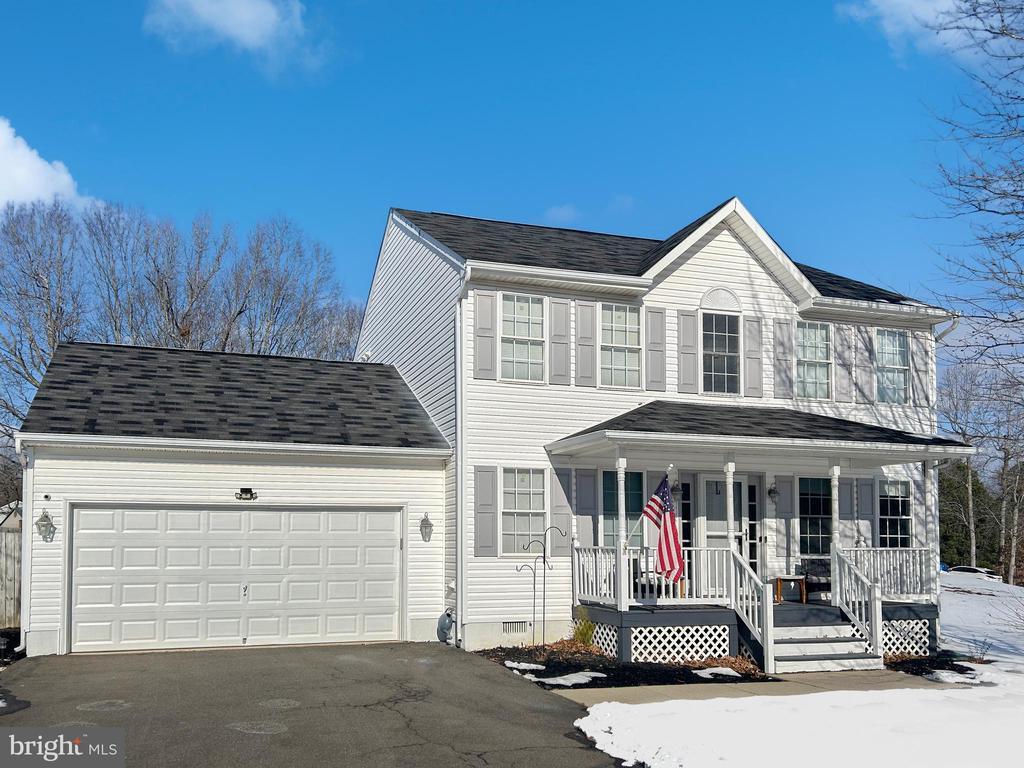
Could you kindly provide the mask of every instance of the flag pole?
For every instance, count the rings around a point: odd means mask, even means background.
[[[627,542],[630,541],[643,521],[644,517],[642,514],[638,520],[630,531],[627,537]],[[675,465],[670,463],[667,468],[665,474],[666,478],[669,477]]]

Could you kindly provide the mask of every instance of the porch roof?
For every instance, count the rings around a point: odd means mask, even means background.
[[[589,455],[601,453],[612,447],[711,447],[748,452],[775,451],[781,448],[834,455],[861,456],[872,455],[873,463],[882,464],[970,455],[976,450],[961,442],[932,434],[921,434],[784,407],[704,404],[657,400],[546,445],[548,452],[557,455]]]

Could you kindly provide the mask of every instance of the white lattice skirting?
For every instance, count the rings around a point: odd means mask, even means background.
[[[930,621],[923,619],[911,619],[907,620],[883,621],[883,647],[885,655],[900,655],[923,656],[929,655],[930,639]]]
[[[637,662],[677,663],[687,661],[700,661],[708,658],[728,656],[730,650],[728,625],[695,625],[678,627],[631,627],[631,660]]]
[[[618,632],[615,626],[607,624],[596,624],[592,642],[606,654],[613,658],[617,658],[618,648]]]

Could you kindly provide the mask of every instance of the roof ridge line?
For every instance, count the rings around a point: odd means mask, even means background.
[[[252,352],[225,351],[206,349],[194,349],[179,347],[139,344],[129,344],[110,342],[98,342],[83,340],[71,340],[58,343],[57,348],[73,346],[78,347],[88,346],[99,347],[106,347],[114,349],[133,349],[222,356],[242,357],[262,359],[293,360],[326,364],[349,366],[370,366],[394,368],[393,364],[370,361],[340,360],[292,355],[263,354]]]
[[[405,212],[439,216],[491,223],[504,224],[521,227],[551,230],[561,232],[570,232],[633,240],[641,240],[651,242],[656,245],[661,243],[665,240],[654,237],[648,237],[637,235],[629,235],[567,227],[561,227],[500,219],[496,219],[435,211],[422,211],[411,209],[396,208],[392,209],[400,214]]]

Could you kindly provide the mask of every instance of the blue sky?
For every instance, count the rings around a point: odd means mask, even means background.
[[[966,239],[964,224],[933,218],[942,209],[930,190],[938,157],[947,154],[933,113],[947,113],[967,86],[954,58],[920,24],[937,3],[926,0],[855,0],[849,3],[334,2],[279,0],[154,0],[134,3],[8,3],[0,30],[0,119],[0,201],[61,193],[124,202],[185,222],[199,210],[242,227],[263,216],[285,213],[332,249],[349,293],[362,299],[367,291],[388,207],[397,206],[656,237],[666,235],[734,193],[795,259],[921,296],[941,281],[939,249]]]

